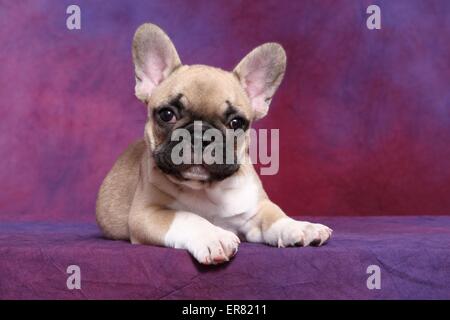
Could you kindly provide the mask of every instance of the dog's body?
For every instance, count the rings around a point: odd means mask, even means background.
[[[223,134],[229,126],[243,131],[244,143],[233,150],[235,156],[248,160],[249,123],[266,115],[271,98],[281,81],[285,67],[284,50],[277,44],[265,44],[252,51],[235,69],[233,73],[202,65],[188,66],[182,65],[173,45],[162,30],[152,24],[145,24],[137,30],[133,45],[133,53],[136,75],[136,96],[148,105],[149,116],[145,131],[145,138],[131,145],[120,157],[102,184],[97,201],[97,221],[107,238],[129,240],[133,243],[150,244],[187,249],[200,263],[213,264],[227,261],[236,254],[240,239],[252,242],[260,242],[276,246],[321,245],[331,237],[331,229],[319,224],[296,221],[286,216],[280,208],[269,200],[250,161],[244,161],[240,164],[202,165],[175,165],[168,156],[175,146],[168,140],[177,128],[191,129],[193,121],[201,122],[202,127],[212,127]]]

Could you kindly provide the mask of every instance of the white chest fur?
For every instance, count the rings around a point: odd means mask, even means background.
[[[177,201],[171,204],[171,208],[178,210],[189,211],[199,215],[205,218],[216,225],[232,231],[236,231],[250,218],[256,213],[259,191],[258,186],[252,176],[240,175],[242,176],[234,176],[221,182],[210,188],[202,190],[186,190],[176,195]]]

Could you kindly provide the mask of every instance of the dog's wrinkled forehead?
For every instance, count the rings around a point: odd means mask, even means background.
[[[203,115],[207,117],[213,117],[221,115],[231,106],[250,119],[252,115],[252,111],[249,100],[237,78],[233,73],[212,67],[200,65],[188,66],[185,65],[180,67],[175,71],[153,91],[148,103],[149,108],[157,108],[162,105],[168,104],[175,99],[179,99],[181,103],[193,113]]]

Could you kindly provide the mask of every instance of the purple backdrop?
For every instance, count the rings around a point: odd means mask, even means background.
[[[450,214],[450,1],[195,1],[1,1],[0,5],[0,156],[2,160],[1,171],[0,213],[3,218],[19,217],[89,220],[93,218],[96,193],[101,181],[121,151],[132,141],[142,136],[146,110],[134,96],[134,81],[130,50],[133,33],[141,23],[149,21],[160,25],[173,40],[185,64],[203,63],[230,69],[252,48],[266,41],[279,41],[287,51],[288,67],[285,79],[273,102],[270,114],[256,125],[260,128],[281,128],[280,173],[263,179],[267,192],[292,215],[445,214]],[[382,30],[371,31],[366,28],[366,7],[375,2],[382,9]],[[82,30],[66,30],[66,7],[74,2],[82,9]]]

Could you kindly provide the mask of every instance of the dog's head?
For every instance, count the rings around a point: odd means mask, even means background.
[[[230,72],[203,65],[182,65],[174,45],[166,34],[158,27],[152,24],[143,24],[136,31],[133,42],[133,58],[135,66],[136,83],[135,90],[136,96],[148,106],[148,119],[145,131],[145,137],[157,166],[172,179],[179,182],[194,181],[201,184],[225,179],[238,171],[241,161],[248,152],[249,135],[248,130],[252,122],[266,115],[271,99],[282,80],[286,64],[285,52],[278,43],[266,43],[254,49]]]

